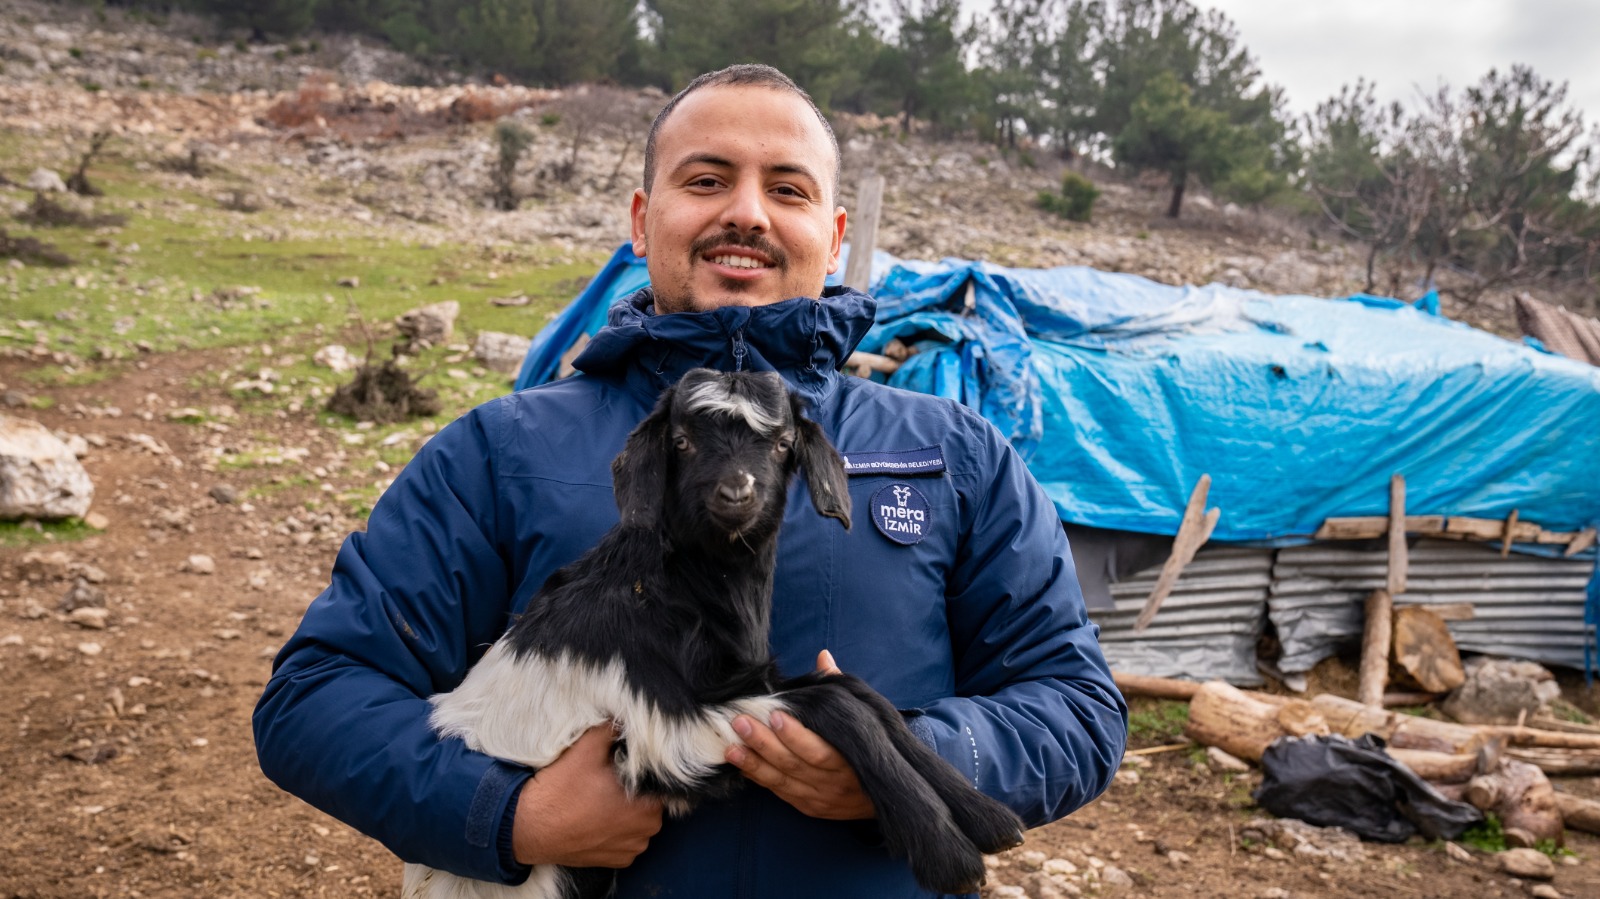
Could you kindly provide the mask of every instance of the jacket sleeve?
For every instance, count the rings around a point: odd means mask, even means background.
[[[401,858],[481,880],[516,882],[527,872],[505,868],[497,843],[507,805],[530,772],[468,750],[459,739],[439,740],[429,724],[429,695],[457,686],[472,661],[506,628],[509,603],[508,571],[495,538],[497,508],[489,417],[479,410],[439,432],[404,469],[374,508],[366,532],[347,537],[336,559],[330,586],[311,603],[298,630],[280,652],[253,719],[259,761],[266,775],[284,789],[380,841]]]
[[[979,451],[972,470],[956,473],[965,502],[964,538],[947,585],[947,609],[955,661],[955,696],[934,701],[908,720],[913,731],[987,794],[1011,806],[1030,828],[1063,817],[1099,795],[1109,784],[1122,758],[1127,738],[1127,708],[1098,644],[1098,627],[1089,622],[1064,531],[1053,506],[1020,457],[992,427],[968,417]]]

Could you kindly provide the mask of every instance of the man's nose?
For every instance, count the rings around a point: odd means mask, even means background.
[[[765,232],[770,229],[764,186],[754,179],[741,179],[732,186],[727,195],[727,202],[723,212],[722,226],[731,230],[756,233]]]

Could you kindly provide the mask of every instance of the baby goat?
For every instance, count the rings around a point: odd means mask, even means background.
[[[782,709],[826,740],[848,760],[873,804],[888,849],[909,861],[919,883],[936,892],[967,892],[983,881],[982,854],[1020,843],[1021,823],[1005,806],[982,794],[909,732],[895,707],[855,676],[817,674],[781,681],[768,646],[771,591],[779,529],[792,476],[804,467],[816,511],[850,526],[850,503],[841,458],[775,373],[724,374],[697,368],[663,394],[652,412],[631,434],[612,468],[621,522],[584,556],[553,574],[520,617],[454,691],[434,696],[431,723],[443,737],[460,737],[474,750],[535,768],[550,764],[589,727],[611,720],[619,734],[613,757],[617,776],[630,793],[659,796],[671,814],[684,814],[701,798],[730,794],[743,780],[723,759],[727,747],[739,741],[730,724],[739,713],[764,721]],[[408,863],[402,892],[406,899],[587,899],[609,893],[614,872],[539,864],[523,885],[507,888]]]

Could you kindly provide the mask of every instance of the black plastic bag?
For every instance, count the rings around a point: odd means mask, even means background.
[[[1369,840],[1399,844],[1419,832],[1429,839],[1455,839],[1471,825],[1482,820],[1482,814],[1473,806],[1447,799],[1424,780],[1383,752],[1384,741],[1369,733],[1354,741],[1342,736],[1283,737],[1273,742],[1263,755],[1264,781],[1253,797],[1260,806],[1275,816],[1299,819],[1318,826],[1338,826]]]

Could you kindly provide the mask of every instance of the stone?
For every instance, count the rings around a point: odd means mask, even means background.
[[[347,348],[339,344],[331,344],[318,349],[312,356],[313,363],[328,368],[337,374],[355,369],[359,363],[357,359],[349,353]]]
[[[188,557],[186,564],[187,570],[197,574],[208,575],[215,573],[215,562],[211,556],[204,554],[195,554]]]
[[[63,580],[70,576],[73,563],[71,557],[66,553],[58,550],[45,552],[35,550],[24,554],[17,566],[18,576],[25,581],[42,581]]]
[[[66,192],[67,188],[65,183],[58,173],[48,168],[38,168],[33,171],[24,183],[25,188],[38,192]]]
[[[1538,899],[1563,899],[1563,894],[1553,886],[1549,884],[1535,884],[1530,890],[1530,895]]]
[[[87,526],[95,530],[105,530],[110,526],[110,522],[107,516],[98,512],[89,512],[83,519]]]
[[[401,334],[408,338],[413,347],[421,345],[430,346],[440,345],[449,339],[453,332],[453,325],[461,307],[457,301],[445,301],[409,310],[396,318],[395,323]]]
[[[1501,870],[1512,876],[1540,880],[1551,880],[1555,873],[1554,864],[1548,856],[1536,849],[1528,848],[1515,848],[1499,853],[1497,857]]]
[[[1040,870],[1048,858],[1045,853],[1035,850],[1027,850],[1017,855],[1016,859],[1021,866],[1029,870]]]
[[[1189,863],[1192,859],[1188,854],[1177,850],[1172,850],[1166,854],[1167,861],[1174,867],[1179,867]]]
[[[1127,872],[1120,868],[1112,865],[1106,865],[1100,872],[1100,877],[1103,885],[1108,889],[1129,888],[1134,885],[1133,879]]]
[[[1445,850],[1448,857],[1455,861],[1465,863],[1469,863],[1474,860],[1470,851],[1455,843],[1446,841]]]
[[[1123,786],[1137,786],[1141,780],[1141,776],[1137,771],[1130,769],[1123,769],[1118,771],[1114,774],[1113,781],[1116,785]]]
[[[1012,897],[1012,899],[1024,899],[1027,895],[1026,891],[1020,886],[1014,885],[1003,885],[994,887],[990,892],[991,897]]]
[[[1248,763],[1215,746],[1209,746],[1207,750],[1207,756],[1212,765],[1224,771],[1241,772],[1247,772],[1251,769]]]
[[[1051,876],[1041,872],[1036,872],[1029,875],[1022,880],[1021,885],[1029,899],[1062,899],[1066,895]]]
[[[80,607],[72,610],[69,614],[69,620],[73,623],[86,629],[103,630],[108,626],[109,611],[105,608],[87,607]]]
[[[478,334],[472,351],[475,358],[492,370],[505,374],[516,374],[520,369],[531,345],[531,339],[523,336],[501,332],[483,331]]]
[[[77,651],[86,656],[98,656],[103,650],[103,646],[96,642],[84,642],[77,644]]]
[[[237,503],[238,494],[237,490],[232,485],[226,484],[217,484],[208,491],[208,495],[217,503],[226,505]]]
[[[1078,873],[1078,866],[1069,860],[1062,858],[1051,858],[1044,863],[1043,869],[1046,873],[1064,876],[1070,876]]]
[[[59,610],[70,613],[78,610],[94,608],[103,609],[106,605],[105,592],[95,587],[85,578],[80,577],[62,598],[58,606]]]
[[[94,486],[89,476],[70,448],[41,425],[31,420],[0,414],[0,520],[81,518],[87,513],[93,498]]]
[[[1259,894],[1259,899],[1290,899],[1291,893],[1287,890],[1280,887],[1272,887],[1264,890]]]
[[[1560,688],[1551,672],[1537,663],[1481,656],[1465,664],[1466,679],[1443,703],[1442,710],[1453,719],[1467,724],[1514,724],[1522,713],[1532,716],[1561,694]]]

